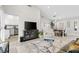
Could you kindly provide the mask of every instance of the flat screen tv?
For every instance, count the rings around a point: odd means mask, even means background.
[[[30,30],[37,29],[37,23],[35,22],[25,22],[25,30]]]

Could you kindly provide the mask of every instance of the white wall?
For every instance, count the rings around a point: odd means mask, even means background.
[[[70,17],[72,18],[65,18],[57,19],[55,20],[56,28],[56,29],[60,29],[61,31],[61,29],[65,30],[66,33],[68,37],[77,37],[75,38],[79,37],[79,18],[78,17],[76,18]],[[51,20],[43,17],[42,19],[41,17],[41,26],[43,27],[41,27],[44,31],[45,32],[49,31],[50,34],[50,31],[53,35],[53,30],[52,32],[50,28],[49,30],[47,26],[45,29],[45,24],[49,24]],[[74,21],[77,21],[77,31],[74,30]],[[66,22],[70,22],[70,26],[69,28],[69,24]]]
[[[4,26],[5,28],[5,21],[4,23],[5,19],[5,15],[1,7],[0,8],[0,39],[3,41],[5,41],[5,31]]]
[[[40,17],[41,25],[41,30],[47,30],[43,27],[45,27],[45,25],[50,23],[50,20],[44,17]]]
[[[40,10],[34,7],[29,7],[25,5],[7,5],[3,6],[3,9],[6,14],[12,15],[19,16],[19,22],[18,20],[19,30],[19,40],[22,35],[23,37],[24,25],[24,21],[37,22],[37,28],[39,31],[41,27],[40,24]],[[5,24],[11,23],[7,21],[6,20],[7,23]],[[13,19],[9,19],[7,18],[9,21]],[[16,20],[15,19],[15,21],[16,21]],[[13,22],[14,24],[14,21]]]
[[[50,21],[49,19],[43,18],[40,17],[40,10],[34,7],[28,7],[28,6],[24,6],[24,5],[6,5],[6,6],[3,6],[3,8],[6,14],[9,14],[9,15],[15,15],[15,16],[19,16],[19,19],[18,22],[16,21],[18,19],[15,17],[15,18],[13,18],[9,16],[9,17],[6,18],[7,20],[5,20],[5,24],[17,24],[18,23],[19,24],[19,39],[20,37],[23,36],[23,31],[24,31],[24,21],[37,22],[37,28],[38,28],[38,30],[42,30],[43,29],[44,31],[49,31],[48,28],[47,29],[45,29],[45,24],[49,24]],[[60,15],[63,16],[63,15],[65,16],[69,14],[69,12],[61,13],[63,9],[63,12],[64,12],[64,6],[62,7],[60,6],[62,9],[59,10],[59,6],[58,7],[54,7],[54,11],[53,8],[51,10],[53,10],[54,12],[57,12],[57,16],[60,16]],[[57,28],[61,28],[61,27],[64,27],[65,30],[65,27],[67,27],[67,21],[69,21],[69,19],[68,20],[66,19],[62,21],[62,20],[59,21],[57,20]],[[74,35],[76,34],[73,29],[75,28],[73,27],[73,21],[72,20],[70,20],[71,24],[70,30],[67,30],[67,33],[69,33],[69,34],[73,34],[73,32],[75,33]],[[73,12],[74,11],[74,14],[75,14],[75,11],[73,10],[73,11],[71,11],[71,8],[69,8],[69,11]],[[64,25],[60,27],[60,25],[58,24],[63,23]],[[47,10],[46,9],[44,9],[45,12],[47,12]],[[77,14],[76,16],[78,15],[78,12],[76,12]],[[67,9],[67,7],[65,7],[65,9]],[[73,15],[69,15],[69,16],[73,16]],[[50,16],[49,13],[47,13]],[[53,15],[53,13],[51,15]],[[70,14],[72,14],[71,12]],[[74,6],[75,7],[75,6]],[[72,8],[73,9],[73,8]],[[50,11],[50,10],[49,10]],[[61,12],[60,11],[61,11]],[[67,13],[67,14],[66,14]],[[65,14],[65,15],[64,15]],[[53,18],[52,18],[53,19]],[[74,19],[75,20],[75,19]],[[7,21],[8,20],[8,21]],[[66,21],[67,20],[67,21]],[[11,22],[10,22],[11,21]],[[62,24],[61,24],[62,25]],[[58,26],[59,25],[59,26]],[[78,27],[79,28],[79,27]],[[79,30],[78,31],[79,31]],[[68,31],[69,31],[69,32]],[[70,32],[71,31],[71,32]],[[69,32],[70,32],[70,33]],[[78,33],[78,32],[77,33]]]
[[[67,36],[78,37],[79,37],[79,19],[77,18],[70,18],[66,19],[61,19],[57,20],[56,25],[57,23],[57,29],[63,29],[61,28],[65,29]],[[77,31],[74,30],[74,21],[77,21]],[[62,26],[61,24],[62,22]],[[67,22],[68,22],[68,23],[67,24]],[[71,24],[68,24],[69,23]]]
[[[19,22],[18,16],[11,15],[5,14],[5,25],[18,25],[18,20]]]
[[[19,40],[21,36],[22,38],[24,31],[24,21],[37,22],[37,29],[40,30],[41,28],[41,27],[40,23],[41,25],[40,20],[40,10],[35,8],[31,8],[29,9],[28,7],[23,15],[20,15],[19,20]],[[27,14],[27,12],[28,12],[28,13]],[[26,13],[26,14],[25,15],[25,13]]]
[[[50,22],[53,21],[49,19],[44,17],[41,17],[41,30],[43,30],[43,35],[44,33],[43,38],[49,39],[47,38],[54,38],[54,32],[52,28],[51,27]]]
[[[18,25],[18,20],[19,22],[18,16],[11,15],[5,14],[5,25]],[[5,32],[5,39],[8,39],[10,36],[11,35],[15,34],[14,33],[14,29],[9,29],[11,30],[6,29]]]

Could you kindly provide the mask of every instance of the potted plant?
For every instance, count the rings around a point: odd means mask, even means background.
[[[43,31],[39,31],[39,37],[42,38],[43,36]]]

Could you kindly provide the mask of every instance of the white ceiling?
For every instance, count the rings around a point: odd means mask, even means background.
[[[73,17],[73,16],[79,16],[79,5],[33,5],[33,7],[40,9],[41,12],[41,16],[47,17],[46,17],[52,19],[54,15],[55,16],[56,15],[56,17],[61,17],[62,18],[62,17]],[[7,7],[3,6],[5,10],[9,10],[10,9],[11,10],[12,9],[6,6]],[[20,9],[16,9],[12,11],[15,11]],[[24,9],[27,9],[27,8],[24,8]],[[12,7],[12,6],[9,6]],[[10,12],[10,11],[7,11]],[[20,7],[20,6],[19,7]],[[21,6],[22,7],[22,6]],[[22,9],[22,8],[21,9]]]
[[[45,16],[49,18],[51,18],[56,15],[58,17],[68,17],[79,16],[79,5],[37,5],[37,6],[41,11],[41,13]]]

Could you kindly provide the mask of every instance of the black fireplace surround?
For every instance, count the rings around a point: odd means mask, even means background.
[[[25,22],[24,26],[25,26],[24,34],[23,37],[20,37],[20,42],[22,42],[30,40],[37,38],[38,38],[38,35],[37,24],[36,22]]]

